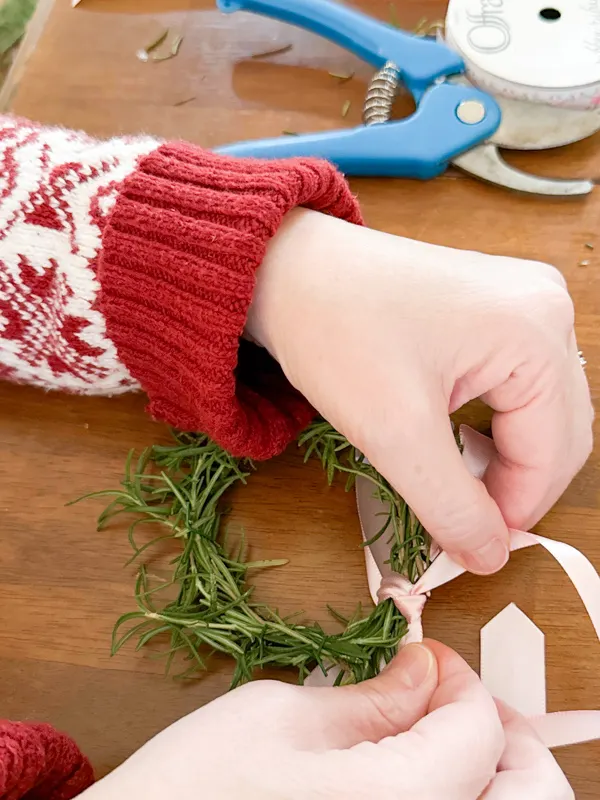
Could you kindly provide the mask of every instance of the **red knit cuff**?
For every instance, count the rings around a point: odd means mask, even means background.
[[[245,341],[240,344],[255,284],[255,274],[285,214],[300,205],[361,224],[359,207],[342,176],[329,163],[315,160],[263,161],[227,158],[184,143],[166,144],[140,160],[137,170],[125,180],[104,234],[99,276],[102,288],[100,303],[109,334],[124,364],[149,395],[151,415],[184,430],[204,431],[234,455],[263,459],[280,452],[314,415],[310,405],[289,385],[278,365],[263,350]]]
[[[70,800],[78,796],[93,783],[94,777],[91,765],[71,739],[48,725],[41,723],[25,723],[0,720],[0,797],[9,800]]]

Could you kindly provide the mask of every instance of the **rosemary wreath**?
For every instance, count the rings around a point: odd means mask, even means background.
[[[131,561],[140,562],[135,585],[136,610],[123,614],[115,625],[112,644],[113,656],[130,640],[136,640],[138,650],[160,636],[169,641],[164,653],[168,673],[176,654],[183,654],[190,666],[178,677],[188,677],[206,668],[207,660],[215,651],[230,655],[235,661],[232,688],[251,679],[257,669],[272,666],[297,668],[300,683],[317,664],[324,672],[338,666],[337,684],[359,682],[378,674],[383,663],[389,663],[407,629],[406,621],[390,599],[381,603],[366,617],[359,611],[349,620],[329,608],[331,615],[345,627],[341,633],[327,634],[319,624],[301,624],[252,599],[253,588],[248,581],[248,570],[284,566],[288,561],[245,561],[243,545],[233,554],[221,526],[226,492],[237,482],[244,484],[256,467],[250,460],[234,458],[206,436],[176,433],[173,445],[155,445],[143,451],[135,464],[133,450],[129,455],[121,488],[85,495],[112,499],[97,521],[99,531],[119,515],[134,515],[129,527],[129,540],[134,552]],[[348,440],[323,420],[317,420],[299,437],[298,444],[305,449],[305,459],[319,457],[330,485],[339,473],[346,477],[346,491],[350,491],[359,475],[372,482],[374,494],[390,508],[371,544],[384,535],[389,538],[391,568],[415,581],[425,568],[429,558],[429,537],[403,499]],[[165,539],[176,539],[182,550],[173,562],[173,577],[154,586],[143,558]],[[138,525],[158,525],[159,535],[139,547],[135,537]]]

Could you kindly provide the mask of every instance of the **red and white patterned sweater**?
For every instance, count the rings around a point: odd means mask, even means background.
[[[183,429],[205,431],[235,454],[264,459],[279,451],[308,422],[313,411],[284,379],[279,367],[259,348],[241,340],[259,264],[285,213],[299,204],[360,223],[360,211],[343,178],[326,162],[303,160],[263,162],[229,159],[184,143],[162,144],[148,136],[98,141],[78,132],[46,128],[12,117],[0,117],[0,378],[77,393],[110,395],[141,388],[149,395],[152,416]]]

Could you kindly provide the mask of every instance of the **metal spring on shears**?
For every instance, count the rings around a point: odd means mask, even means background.
[[[365,125],[371,125],[385,123],[391,118],[393,105],[400,82],[400,70],[393,62],[389,61],[374,76],[369,85],[363,108],[363,121]]]

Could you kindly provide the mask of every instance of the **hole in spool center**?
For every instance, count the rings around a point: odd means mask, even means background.
[[[540,16],[543,20],[548,21],[556,21],[560,19],[562,15],[558,9],[554,8],[545,8],[540,11]]]

